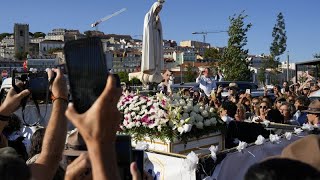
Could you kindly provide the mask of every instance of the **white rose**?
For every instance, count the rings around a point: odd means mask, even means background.
[[[215,112],[214,111],[214,108],[212,106],[209,111],[211,113]]]
[[[213,125],[216,125],[217,123],[217,119],[215,118],[211,118],[210,120]]]
[[[136,113],[135,112],[131,112],[131,116],[134,117],[136,116]]]
[[[142,105],[141,108],[142,109],[146,109],[148,107],[146,105]]]
[[[184,118],[182,119],[186,119],[189,118],[189,114],[187,113],[183,113],[182,117]]]
[[[128,121],[124,120],[123,123],[124,126],[127,126],[128,125]]]
[[[137,121],[135,124],[136,127],[140,127],[141,126],[141,122]]]
[[[130,109],[126,108],[125,107],[124,114],[126,114],[130,111],[128,110]]]
[[[205,126],[210,126],[211,125],[211,121],[209,120],[205,120],[204,123]]]
[[[190,124],[184,124],[183,126],[184,132],[190,132],[192,128],[192,125]]]
[[[199,129],[203,129],[203,123],[201,122],[197,122],[196,125],[197,128]]]
[[[209,115],[209,113],[205,110],[203,111],[202,111],[201,115],[204,117],[208,117]]]
[[[199,112],[203,112],[204,111],[204,107],[202,106],[199,107]]]

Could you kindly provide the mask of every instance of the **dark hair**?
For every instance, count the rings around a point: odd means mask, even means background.
[[[16,131],[20,131],[21,127],[21,121],[19,117],[17,115],[13,114],[12,113],[12,118],[8,121],[8,125],[4,128],[3,132],[5,135],[9,135]]]
[[[237,107],[234,103],[230,102],[223,102],[221,107],[226,110],[227,110],[227,115],[230,117],[234,118],[235,115],[237,110]]]
[[[45,128],[41,128],[37,130],[36,130],[34,134],[32,135],[31,142],[31,146],[29,156],[30,158],[34,156],[35,155],[40,153],[42,149],[42,144],[46,128],[45,130]]]
[[[272,122],[279,123],[283,123],[284,119],[284,118],[278,109],[270,109],[272,110],[268,111],[267,116],[267,120],[271,121]]]
[[[257,164],[255,164],[249,168],[245,175],[244,179],[247,180],[289,180],[287,179],[294,180],[319,180],[320,174],[318,170],[313,167],[300,161],[282,158],[276,158],[274,159],[270,159]]]
[[[24,161],[16,156],[12,155],[1,155],[0,158],[0,176],[2,180],[27,180],[31,179],[31,172],[29,168]]]
[[[309,98],[308,98],[305,96],[299,96],[296,98],[296,102],[297,100],[301,105],[302,103],[302,109],[300,110],[304,110],[307,109],[308,105],[309,107],[310,102]]]

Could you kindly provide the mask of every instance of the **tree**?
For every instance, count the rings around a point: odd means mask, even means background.
[[[248,51],[244,47],[247,43],[247,39],[246,34],[252,25],[251,23],[247,24],[244,23],[244,19],[248,16],[243,14],[243,12],[237,16],[229,17],[230,23],[228,34],[229,36],[228,45],[223,54],[222,60],[219,62],[220,66],[224,73],[226,80],[233,81],[249,81],[251,78],[251,72],[249,68],[249,62],[247,61]]]
[[[258,81],[262,84],[265,85],[266,77],[265,78],[265,73],[266,69],[265,66],[263,66],[260,68],[259,69],[257,76]]]
[[[138,78],[134,77],[129,81],[129,84],[137,85],[141,85],[142,83]]]
[[[320,53],[315,54],[313,55],[315,59],[316,57],[317,59],[320,58]]]
[[[187,67],[187,72],[185,74],[185,81],[188,82],[194,82],[196,78],[196,72],[194,72],[192,67],[193,66],[189,65]]]
[[[7,36],[11,36],[13,34],[7,33],[1,33],[0,36],[0,41],[3,41],[1,40]]]
[[[129,81],[129,76],[127,72],[119,72],[118,74],[121,82],[123,82],[128,83]]]
[[[45,33],[41,32],[35,32],[33,36],[34,38],[38,38],[41,37],[43,38],[47,35]]]
[[[270,52],[271,56],[275,61],[279,61],[279,57],[278,56],[282,55],[286,50],[287,45],[286,44],[287,39],[286,34],[284,17],[281,12],[280,12],[277,17],[277,22],[274,27],[273,29],[272,36],[274,38],[272,43],[270,47]]]
[[[221,55],[222,56],[218,49],[214,48],[207,48],[204,53],[204,58],[207,59],[217,59],[217,60],[221,59]]]
[[[15,58],[19,60],[25,60],[27,57],[28,53],[26,52],[16,52],[15,54]]]

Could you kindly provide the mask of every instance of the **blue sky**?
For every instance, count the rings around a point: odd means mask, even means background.
[[[249,49],[249,54],[269,54],[269,48],[272,41],[272,29],[276,21],[276,17],[279,12],[283,13],[285,18],[287,34],[287,49],[290,55],[290,61],[297,62],[313,59],[313,54],[320,52],[319,41],[320,43],[320,26],[319,21],[320,13],[319,9],[320,5],[320,0],[310,0],[306,1],[298,0],[263,0],[265,1],[244,0],[167,0],[161,12],[161,18],[163,26],[164,38],[176,40],[178,43],[182,40],[195,40],[202,41],[202,36],[190,34],[195,31],[210,31],[227,30],[229,25],[228,17],[245,10],[245,12],[248,16],[246,22],[254,24],[248,34],[248,45],[245,47]],[[119,10],[125,7],[127,11],[113,18],[99,26],[99,30],[107,33],[128,34],[133,36],[142,34],[143,22],[144,15],[155,1],[147,0],[60,0],[51,1],[45,0],[34,0],[30,1],[20,0],[8,0],[1,2],[0,13],[0,32],[13,32],[13,23],[17,22],[30,24],[30,32],[41,31],[47,33],[56,28],[78,29],[82,32],[91,29],[90,24],[103,17]],[[206,40],[214,46],[223,46],[227,45],[228,36],[224,33],[217,34],[208,34]],[[283,55],[282,60],[286,59]]]

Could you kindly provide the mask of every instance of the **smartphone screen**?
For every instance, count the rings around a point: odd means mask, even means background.
[[[131,137],[126,135],[117,135],[116,140],[116,149],[117,155],[118,167],[120,172],[120,176],[122,180],[127,180],[131,179],[130,167],[131,161],[132,163],[131,156],[132,156]]]
[[[67,42],[64,48],[65,53],[68,76],[70,85],[70,89],[75,108],[79,113],[83,113],[89,109],[105,88],[108,72],[101,42],[100,38],[93,37],[95,38],[88,38],[77,40]]]
[[[246,89],[246,94],[251,94],[251,89]]]

